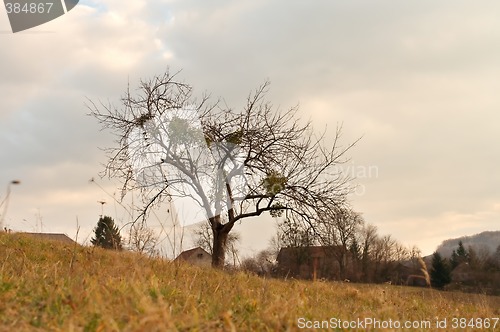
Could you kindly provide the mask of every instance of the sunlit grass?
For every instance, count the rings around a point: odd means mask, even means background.
[[[203,331],[232,330],[267,331],[298,330],[298,319],[303,318],[308,321],[321,321],[336,318],[347,320],[363,319],[367,317],[383,320],[434,320],[447,318],[451,330],[450,320],[454,317],[477,318],[500,317],[500,297],[441,292],[434,290],[386,285],[372,285],[263,279],[243,273],[230,273],[176,264],[158,259],[150,259],[134,253],[109,251],[96,248],[75,246],[54,242],[49,242],[16,234],[1,233],[0,241],[0,331],[155,331],[196,330]]]

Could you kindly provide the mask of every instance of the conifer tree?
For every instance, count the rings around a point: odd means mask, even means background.
[[[462,241],[459,241],[457,250],[456,251],[458,257],[464,261],[468,258],[468,253],[464,246]]]
[[[459,264],[459,260],[458,256],[456,252],[456,250],[453,250],[451,255],[450,262],[451,268],[452,270],[456,268]]]
[[[112,218],[108,216],[101,216],[94,231],[95,233],[95,237],[91,239],[91,243],[95,246],[99,246],[106,249],[122,250],[122,240],[118,228],[115,224]]]
[[[447,284],[451,282],[451,272],[446,259],[443,259],[439,253],[435,252],[432,259],[431,276],[431,283],[433,287],[439,288],[443,288]]]
[[[462,241],[459,241],[458,246],[458,248],[452,252],[451,259],[451,268],[454,269],[459,265],[464,262],[468,262],[469,258],[469,253],[465,248]]]
[[[354,236],[350,247],[350,251],[352,255],[353,258],[357,261],[359,261],[361,258],[361,252],[360,247],[355,237]]]

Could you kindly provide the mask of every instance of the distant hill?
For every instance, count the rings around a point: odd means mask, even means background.
[[[500,244],[500,231],[486,231],[481,233],[470,236],[464,236],[459,238],[444,240],[442,244],[438,246],[437,250],[442,256],[447,257],[451,256],[453,250],[455,250],[458,246],[459,241],[461,241],[466,249],[470,246],[477,252],[482,252],[487,251],[492,254],[497,248]]]

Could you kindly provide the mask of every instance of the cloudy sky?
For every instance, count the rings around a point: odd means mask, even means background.
[[[129,82],[133,88],[139,80],[163,72],[168,66],[172,71],[182,70],[180,78],[194,86],[196,93],[209,92],[235,108],[242,107],[249,92],[268,78],[272,84],[268,98],[277,106],[284,108],[299,104],[303,119],[310,119],[318,130],[326,129],[332,133],[338,124],[343,124],[342,142],[346,144],[363,137],[350,154],[351,160],[344,168],[357,176],[358,191],[351,196],[354,207],[383,234],[390,234],[407,245],[417,245],[428,255],[444,239],[490,230],[500,230],[500,148],[500,48],[500,1],[439,1],[322,1],[248,1],[156,0],[148,1],[89,0],[81,2],[69,13],[44,25],[12,35],[6,12],[0,9],[0,203],[4,198],[10,180],[19,179],[21,184],[13,187],[3,225],[18,231],[64,232],[74,238],[78,221],[81,242],[89,237],[101,211],[99,200],[107,200],[103,211],[125,224],[129,218],[112,200],[117,184],[98,178],[106,157],[98,147],[110,146],[112,139],[87,113],[86,99],[118,104]],[[243,249],[249,251],[260,249],[268,244],[262,230],[267,229],[270,237],[274,232],[273,220],[251,220],[236,227],[243,236]],[[99,185],[88,181],[94,177]]]

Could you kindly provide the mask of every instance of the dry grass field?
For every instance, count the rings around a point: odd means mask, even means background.
[[[401,324],[414,324],[412,331],[436,331],[436,321],[440,322],[441,330],[500,330],[500,297],[493,297],[387,285],[373,285],[264,279],[243,273],[230,273],[176,264],[159,259],[152,259],[128,252],[116,252],[39,240],[18,234],[0,233],[0,331],[285,331],[310,330],[381,330],[405,330]]]

